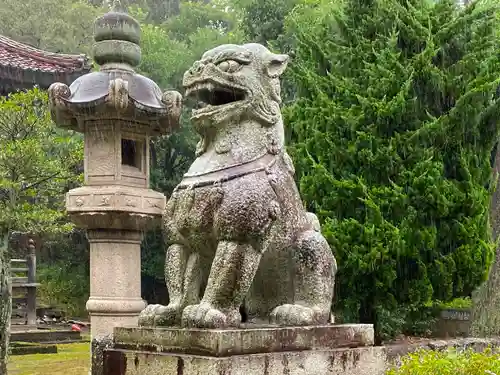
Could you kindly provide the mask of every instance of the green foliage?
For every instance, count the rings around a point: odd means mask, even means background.
[[[0,228],[41,234],[69,231],[73,227],[68,223],[64,210],[64,193],[73,185],[81,181],[80,165],[83,157],[83,146],[80,137],[71,135],[56,128],[50,118],[47,106],[47,94],[36,89],[27,92],[13,94],[6,98],[0,98]]]
[[[144,16],[141,20],[149,23],[160,24],[169,18],[178,14],[179,12],[180,0],[120,0],[119,7],[119,11],[124,9],[128,11],[140,8],[144,9]],[[89,3],[97,7],[104,7],[108,8],[114,5],[112,1],[106,0],[88,0]]]
[[[18,93],[0,99],[0,235],[5,236],[12,231],[28,232],[62,241],[57,245],[62,246],[67,238],[62,235],[70,232],[73,228],[65,213],[64,206],[64,195],[67,190],[78,185],[82,181],[81,168],[83,156],[83,146],[81,137],[58,129],[51,121],[47,106],[47,94],[37,89],[26,92]],[[69,302],[69,310],[75,310],[76,304],[70,302],[73,295],[81,296],[70,283],[60,282],[72,277],[88,290],[88,271],[84,273],[69,266],[51,268],[52,273],[48,275],[42,264],[39,278],[42,283],[41,294],[53,298],[56,293],[53,289],[58,287],[60,294],[65,293],[67,297],[64,303]],[[80,260],[81,253],[73,254],[69,251],[70,256]]]
[[[89,296],[89,290],[88,285],[90,284],[88,268],[83,264],[78,267],[74,267],[68,268],[65,263],[60,262],[52,265],[40,265],[37,276],[40,286],[37,291],[38,295],[38,304],[47,306],[60,308],[70,317],[77,317],[86,318],[87,314],[85,306]]]
[[[181,128],[168,137],[163,137],[153,141],[153,157],[151,158],[153,167],[150,174],[151,184],[155,189],[163,192],[169,197],[176,185],[181,181],[182,177],[195,157],[195,149],[198,139],[192,130],[188,121],[187,110],[182,115]]]
[[[72,317],[86,318],[87,314],[85,306],[89,296],[90,275],[89,252],[89,246],[84,230],[76,229],[64,235],[58,234],[46,237],[44,243],[42,251],[38,258],[39,262],[37,272],[37,278],[41,285],[37,290],[38,294],[38,304],[53,307],[59,308]]]
[[[93,7],[86,2],[77,0],[2,0],[0,8],[0,34],[31,45],[36,47],[54,52],[71,53],[89,53],[93,40],[93,25],[95,18],[104,13],[102,9]]]
[[[337,309],[350,320],[375,323],[379,339],[383,338],[396,319],[400,329],[432,299],[448,301],[456,297],[467,296],[486,278],[493,251],[488,224],[489,186],[491,177],[490,154],[498,135],[499,100],[497,95],[499,67],[498,5],[480,1],[462,10],[453,1],[385,0],[331,2],[319,0],[295,8],[287,22],[287,28],[295,37],[295,54],[291,73],[300,98],[284,111],[302,195],[309,209],[317,213],[323,225],[323,231],[332,247],[339,264],[336,293]]]
[[[241,27],[245,33],[245,41],[260,43],[267,46],[271,50],[281,53],[293,54],[294,35],[290,30],[285,28],[285,19],[292,11],[297,4],[308,4],[309,0],[281,0],[277,1],[255,0],[235,0],[231,2],[233,3],[241,14]],[[293,82],[290,78],[288,69],[282,78],[281,96],[284,103],[291,101],[296,95],[296,90]]]
[[[180,4],[180,0],[145,0],[149,10],[148,14],[147,21],[152,22],[158,24],[168,19],[173,16],[178,15],[179,11]]]
[[[142,33],[141,46],[143,54],[141,64],[139,67],[139,72],[146,75],[157,83],[163,89],[175,87],[180,87],[182,80],[183,68],[191,62],[192,60],[187,44],[184,42],[172,39],[168,35],[167,31],[163,27],[148,24],[142,25]]]
[[[448,302],[444,302],[438,301],[435,303],[438,308],[443,309],[470,309],[472,306],[472,301],[470,297],[467,297],[463,298],[456,298]]]
[[[266,45],[267,43],[278,40],[280,36],[284,33],[284,27],[285,19],[288,14],[300,0],[279,0],[275,1],[261,0],[237,0],[233,2],[242,10],[243,15],[241,24],[245,32],[246,38],[250,41]]]
[[[386,375],[480,375],[489,374],[491,375],[500,374],[500,355],[489,349],[482,353],[477,353],[471,350],[460,352],[453,350],[441,352],[437,351],[420,351],[409,355],[403,358],[402,365],[398,368],[394,368],[387,371]]]
[[[160,26],[145,23],[141,25],[142,29],[141,47],[142,51],[142,59],[139,71],[155,81],[162,89],[173,88],[182,90],[182,78],[185,71],[207,50],[220,44],[239,42],[243,36],[236,30],[236,23],[234,15],[212,6],[195,3],[182,3],[180,15],[169,18],[167,22]],[[145,13],[139,9],[135,9],[133,15],[140,19],[145,19]]]
[[[205,32],[212,30],[223,34],[227,32],[234,32],[238,26],[236,17],[234,12],[226,11],[225,7],[215,4],[207,4],[200,2],[183,2],[180,7],[180,13],[175,17],[171,17],[166,21],[164,25],[170,36],[175,39],[180,41],[185,40],[189,36],[197,33],[201,29]]]

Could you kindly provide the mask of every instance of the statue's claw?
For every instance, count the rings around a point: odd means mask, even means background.
[[[182,312],[181,306],[177,304],[170,304],[166,306],[160,305],[148,305],[145,310],[142,311],[139,317],[139,326],[155,327],[158,326],[174,326],[180,324],[180,319]]]
[[[270,323],[285,326],[298,326],[313,325],[318,323],[321,319],[319,315],[321,315],[320,310],[300,305],[294,304],[287,304],[276,307],[273,311],[270,316]]]
[[[147,326],[145,327],[153,326],[154,322],[154,319],[155,311],[159,305],[149,305],[140,313],[138,321],[139,326]]]
[[[222,312],[214,308],[210,305],[205,303],[200,303],[202,304],[187,306],[184,310],[182,317],[182,326],[190,328],[222,328],[227,326],[227,316]]]

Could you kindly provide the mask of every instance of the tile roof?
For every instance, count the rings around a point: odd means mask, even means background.
[[[89,58],[85,55],[73,55],[53,53],[41,50],[0,35],[0,69],[5,68],[10,68],[24,70],[32,70],[46,73],[65,74],[79,73],[84,74],[91,70],[92,65]]]

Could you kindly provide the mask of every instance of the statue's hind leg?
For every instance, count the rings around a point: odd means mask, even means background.
[[[199,255],[188,250],[185,246],[177,244],[173,244],[168,249],[166,253],[165,266],[165,278],[170,300],[168,306],[156,305],[149,305],[141,314],[139,318],[139,325],[148,326],[169,326],[180,325],[183,309],[187,306],[193,304],[198,303],[199,297],[200,286],[202,279],[200,268]]]
[[[237,326],[241,321],[240,308],[251,284],[260,263],[261,255],[252,245],[230,241],[220,241],[218,246],[212,266],[203,298],[200,304],[192,305],[185,308],[182,317],[182,325],[187,327],[210,328],[219,328]]]
[[[304,232],[298,236],[294,249],[293,259],[295,264],[294,285],[294,299],[293,304],[287,304],[276,307],[271,314],[270,319],[273,324],[299,326],[304,325],[325,324],[330,321],[330,313],[333,296],[334,280],[337,267],[335,259],[327,242],[319,231],[311,229]]]

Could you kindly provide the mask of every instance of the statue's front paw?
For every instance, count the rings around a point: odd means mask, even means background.
[[[220,328],[227,327],[229,323],[227,315],[219,310],[214,308],[210,304],[204,303],[199,304],[187,306],[184,310],[182,316],[182,326],[190,328]]]
[[[139,317],[139,326],[146,326],[150,327],[161,326],[174,326],[180,324],[180,321],[182,310],[181,306],[177,304],[170,304],[166,306],[160,305],[148,305],[145,310],[142,311]]]
[[[151,327],[154,326],[154,319],[156,310],[162,305],[153,304],[149,305],[140,313],[138,321],[139,326]]]
[[[273,310],[270,316],[270,323],[285,326],[305,326],[310,325],[323,324],[327,322],[329,314],[327,314],[325,322],[325,314],[318,309],[295,304],[286,304],[277,307]]]

